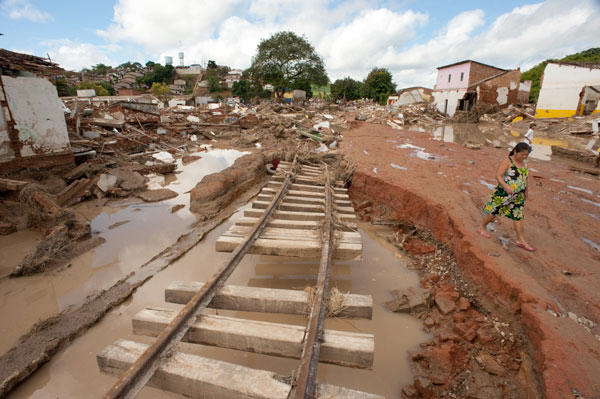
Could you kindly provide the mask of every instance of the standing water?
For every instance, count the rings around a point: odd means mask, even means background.
[[[378,394],[391,398],[399,397],[403,386],[412,382],[408,352],[427,339],[420,321],[406,314],[390,313],[382,304],[391,299],[390,290],[419,285],[418,275],[406,268],[407,260],[390,244],[379,236],[377,228],[369,225],[361,225],[360,231],[363,239],[363,254],[359,260],[339,261],[332,265],[330,287],[337,287],[341,292],[373,295],[373,319],[327,319],[325,328],[375,334],[375,359],[372,371],[325,364],[319,364],[318,381]],[[116,378],[98,372],[95,355],[103,348],[121,338],[151,343],[153,338],[132,335],[131,321],[136,313],[148,306],[178,309],[182,306],[164,303],[164,290],[173,280],[205,281],[229,258],[230,254],[215,252],[215,241],[242,213],[246,206],[210,233],[188,253],[155,276],[133,294],[132,299],[111,311],[98,323],[56,356],[13,392],[12,398],[38,398],[59,397],[63,399],[87,397],[100,397],[116,382]],[[246,255],[226,284],[293,289],[303,289],[316,283],[317,262],[300,259],[258,255]],[[297,369],[297,359],[288,359],[213,347],[182,343],[179,347],[185,351],[254,368],[271,370],[282,375],[289,375]],[[218,310],[219,314],[243,318],[300,325],[305,325],[307,320],[305,316],[226,311]],[[139,398],[180,397],[152,388],[143,388]],[[213,314],[218,311],[207,309]]]
[[[232,165],[234,161],[246,153],[234,150],[214,150],[198,153],[202,158],[185,166],[178,160],[178,172],[167,179],[161,176],[151,176],[149,188],[165,187],[178,192],[178,197],[155,203],[146,203],[134,197],[113,202],[103,207],[96,205],[97,201],[88,201],[76,207],[76,212],[90,220],[93,236],[99,236],[106,240],[103,244],[73,259],[67,268],[42,274],[11,279],[7,277],[0,279],[0,313],[4,319],[12,322],[0,324],[0,353],[4,353],[16,343],[19,337],[28,331],[37,322],[57,314],[68,306],[80,303],[89,295],[106,289],[176,241],[179,236],[185,233],[196,219],[189,209],[189,191],[206,175],[220,171]],[[0,236],[0,247],[15,248],[8,260],[13,263],[4,267],[12,270],[25,255],[27,251],[19,242],[23,241],[30,244],[29,250],[41,239],[39,234],[24,231],[7,236]],[[171,208],[179,203],[186,206],[175,213],[171,213]]]

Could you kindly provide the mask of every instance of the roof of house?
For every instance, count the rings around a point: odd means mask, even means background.
[[[507,71],[504,69],[500,68],[486,64],[479,62],[471,60],[465,60],[461,61],[446,65],[438,67],[437,68],[438,70],[457,65],[469,62],[474,63],[488,67],[497,69],[501,71]]]
[[[0,49],[0,68],[7,71],[13,70],[14,71],[25,71],[34,73],[51,72],[62,72],[65,71],[55,63],[49,61],[43,58],[31,55],[13,52],[4,49]]]

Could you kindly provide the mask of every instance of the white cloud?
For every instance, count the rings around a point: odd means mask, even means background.
[[[486,23],[484,10],[471,10],[450,16],[446,24],[427,39],[413,42],[416,36],[423,38],[430,16],[404,7],[381,6],[381,2],[358,0],[335,2],[328,0],[230,0],[195,2],[184,0],[117,0],[114,10],[113,21],[107,28],[96,32],[110,44],[104,46],[86,43],[66,42],[52,45],[50,54],[68,68],[88,67],[101,62],[113,65],[129,60],[145,61],[149,58],[163,63],[166,55],[173,56],[176,62],[177,52],[184,51],[186,64],[215,60],[219,64],[239,68],[248,67],[260,41],[279,31],[290,30],[307,38],[323,58],[331,80],[347,76],[362,80],[372,67],[385,67],[391,71],[399,87],[419,85],[433,86],[438,66],[466,59],[471,59],[505,68],[528,68],[545,59],[564,55],[598,45],[600,8],[596,0],[580,0],[576,7],[563,0],[549,0],[516,8]],[[120,45],[121,51],[114,51],[114,45]],[[398,2],[386,2],[382,4],[402,4]]]
[[[26,19],[33,22],[48,22],[54,20],[50,13],[38,9],[27,0],[4,0],[1,4],[2,10],[12,19]]]
[[[96,45],[89,43],[85,43],[75,42],[68,39],[59,39],[44,42],[43,45],[47,47],[52,61],[57,63],[62,67],[68,70],[73,70],[78,71],[84,68],[88,68],[100,63],[113,66],[120,64],[115,60],[120,49],[120,46],[114,44],[106,45]]]

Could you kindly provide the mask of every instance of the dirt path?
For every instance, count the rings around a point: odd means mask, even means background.
[[[381,202],[396,212],[395,218],[413,223],[429,230],[453,251],[463,275],[504,310],[515,314],[535,349],[535,361],[541,374],[546,398],[562,398],[580,394],[586,397],[600,397],[600,384],[597,379],[597,372],[600,368],[600,328],[596,325],[600,318],[600,254],[598,244],[600,240],[600,181],[591,175],[580,175],[570,171],[567,164],[557,161],[530,160],[529,198],[526,205],[525,227],[527,240],[539,250],[531,255],[509,243],[505,250],[502,240],[516,238],[508,219],[498,222],[490,240],[480,237],[475,231],[481,219],[480,210],[490,194],[497,165],[507,155],[505,150],[485,147],[479,150],[470,150],[459,145],[432,140],[429,135],[358,123],[355,128],[344,133],[341,150],[358,165],[351,190]]]

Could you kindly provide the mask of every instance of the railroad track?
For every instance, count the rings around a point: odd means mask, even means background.
[[[105,399],[132,398],[147,384],[168,391],[196,398],[351,398],[378,399],[382,396],[317,382],[318,362],[325,362],[351,367],[372,368],[374,353],[374,335],[323,329],[327,311],[331,259],[352,259],[362,252],[361,236],[356,230],[356,219],[345,188],[330,183],[327,166],[300,164],[294,159],[293,163],[281,162],[277,175],[273,176],[241,218],[215,242],[217,251],[232,252],[230,259],[206,282],[174,281],[165,291],[165,301],[186,305],[178,312],[159,308],[145,308],[132,319],[133,333],[158,337],[151,345],[120,339],[96,355],[101,372],[121,377],[105,395]],[[317,284],[310,296],[308,291],[246,287],[224,284],[246,253],[289,256],[319,259]],[[270,371],[254,369],[235,364],[177,351],[176,346],[180,341],[299,359],[299,365],[291,377],[279,376]],[[299,314],[308,314],[307,327],[235,318],[202,313],[205,307],[242,311]],[[371,319],[372,299],[371,295],[339,294],[337,316]]]

